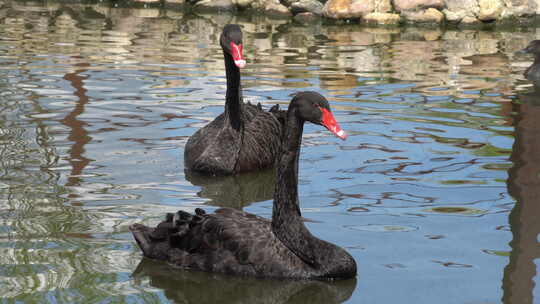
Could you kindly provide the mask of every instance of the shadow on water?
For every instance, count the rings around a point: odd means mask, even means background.
[[[540,136],[540,119],[540,93],[539,86],[535,83],[535,89],[531,92],[519,95],[519,103],[514,103],[513,111],[516,113],[514,121],[515,131],[515,139],[511,156],[514,165],[509,171],[509,177],[507,181],[508,192],[516,199],[516,203],[509,216],[510,227],[513,238],[510,243],[511,249],[509,263],[505,268],[503,282],[503,303],[535,303],[534,299],[535,277],[538,271],[534,260],[540,258],[540,245],[537,240],[540,232],[540,206],[539,202],[540,192]]]
[[[185,172],[186,179],[194,185],[203,188],[196,194],[200,197],[209,199],[207,204],[215,206],[236,208],[240,209],[253,203],[272,199],[274,190],[275,170],[272,169],[261,172],[255,172],[232,176],[210,177],[193,173]]]
[[[151,286],[164,290],[165,297],[176,303],[291,303],[303,303],[320,304],[341,303],[350,298],[356,286],[356,279],[330,282],[322,281],[301,281],[260,279],[246,278],[173,269],[168,264],[143,258],[132,275],[137,283],[140,284],[140,280],[149,277]]]

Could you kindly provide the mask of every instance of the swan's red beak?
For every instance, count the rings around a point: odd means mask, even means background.
[[[244,57],[243,56],[243,45],[241,44],[235,44],[234,42],[230,42],[231,55],[232,55],[234,61],[236,66],[239,68],[243,68],[246,66],[246,62]]]
[[[347,135],[345,131],[341,129],[341,128],[335,119],[333,115],[329,110],[324,108],[320,108],[320,109],[322,113],[322,125],[324,126],[338,137],[343,140],[347,139]]]

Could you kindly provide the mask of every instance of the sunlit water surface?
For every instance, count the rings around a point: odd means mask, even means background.
[[[534,303],[540,294],[536,286],[538,218],[540,155],[540,99],[521,74],[533,59],[514,53],[538,36],[535,29],[508,31],[445,30],[415,28],[373,29],[352,25],[299,24],[253,16],[207,15],[184,15],[181,11],[147,8],[114,8],[104,5],[43,4],[7,1],[0,9],[0,295],[5,302],[153,303],[164,302],[195,303],[473,303]],[[309,229],[317,236],[346,248],[355,258],[359,267],[358,279],[335,283],[258,280],[172,270],[164,264],[144,260],[127,227],[135,221],[154,225],[168,212],[230,206],[270,218],[272,207],[273,171],[219,179],[184,176],[183,149],[189,135],[223,111],[225,79],[221,50],[217,42],[223,24],[240,23],[244,31],[244,50],[249,64],[242,72],[245,99],[268,108],[277,103],[285,108],[294,92],[313,89],[328,97],[338,122],[350,133],[347,141],[341,141],[319,127],[306,125],[300,167],[300,201]]]

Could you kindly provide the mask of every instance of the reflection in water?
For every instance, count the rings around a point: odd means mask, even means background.
[[[240,209],[253,203],[272,199],[274,190],[275,170],[271,169],[260,172],[254,172],[233,176],[220,176],[209,178],[208,176],[200,175],[195,173],[185,172],[187,180],[194,185],[202,188],[197,194],[199,197],[210,199],[207,203],[214,206],[235,208]]]
[[[137,282],[148,277],[150,285],[163,290],[167,299],[176,303],[196,303],[200,304],[209,303],[270,303],[274,304],[283,303],[299,303],[322,304],[341,303],[349,299],[356,286],[356,279],[332,281],[334,282],[306,280],[275,280],[247,278],[173,269],[168,264],[143,258],[132,275]]]
[[[510,245],[512,249],[510,253],[510,260],[504,271],[503,290],[503,302],[507,304],[520,303],[525,304],[538,302],[534,298],[535,279],[537,272],[536,259],[540,258],[540,245],[538,238],[540,231],[540,142],[540,91],[535,90],[528,93],[519,95],[519,102],[514,103],[515,119],[515,138],[511,158],[514,165],[509,171],[509,177],[507,183],[509,194],[516,198],[516,203],[509,216],[510,227],[513,237]]]
[[[84,113],[85,105],[90,101],[86,93],[87,91],[84,87],[84,81],[89,77],[85,76],[81,76],[87,69],[80,69],[84,67],[89,67],[89,63],[79,63],[75,65],[78,69],[73,72],[65,74],[63,78],[68,81],[75,90],[74,94],[77,98],[74,109],[60,121],[60,122],[70,128],[68,139],[74,143],[69,151],[70,155],[68,160],[71,165],[72,169],[67,181],[66,186],[80,186],[80,177],[85,167],[89,164],[90,160],[83,155],[85,151],[84,146],[91,141],[91,137],[88,135],[88,131],[84,127],[85,123],[77,118],[78,116]],[[76,198],[75,194],[69,194],[69,198]]]

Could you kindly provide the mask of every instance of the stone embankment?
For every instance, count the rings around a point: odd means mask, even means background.
[[[487,23],[510,20],[526,20],[540,14],[540,0],[133,0],[133,1],[150,3],[155,2],[160,2],[189,5],[197,9],[206,9],[232,11],[239,10],[254,10],[277,16],[293,16],[296,20],[307,21],[323,18],[353,20],[359,20],[364,23],[379,25],[397,25],[405,23],[428,24],[437,25],[442,23],[465,25],[479,25]]]

